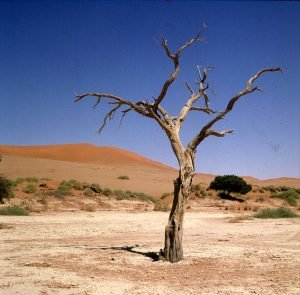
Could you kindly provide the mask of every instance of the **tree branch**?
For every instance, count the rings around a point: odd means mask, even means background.
[[[226,130],[220,132],[214,131],[216,130],[209,129],[208,131],[207,129],[206,136],[210,136],[210,135],[218,137],[223,137],[227,134],[231,134],[235,131],[233,130],[234,129]]]
[[[204,40],[200,38],[200,35],[204,32],[205,28],[205,26],[204,25],[194,38],[189,41],[179,48],[175,54],[171,53],[167,43],[167,40],[164,38],[162,38],[161,43],[168,57],[173,60],[174,66],[174,70],[167,80],[165,82],[159,95],[155,100],[153,107],[154,112],[157,112],[158,105],[161,103],[165,96],[169,88],[176,78],[179,72],[179,58],[182,51],[196,42],[203,42]]]
[[[225,110],[220,113],[212,120],[205,125],[200,131],[191,141],[188,145],[188,149],[192,151],[195,151],[197,147],[207,136],[212,135],[217,136],[215,131],[211,131],[210,128],[216,123],[220,120],[224,118],[226,114],[230,112],[233,108],[235,104],[241,97],[256,91],[262,91],[256,86],[252,88],[251,87],[254,81],[262,74],[266,72],[271,72],[280,71],[281,73],[282,69],[280,68],[267,68],[262,70],[261,70],[254,75],[254,76],[249,79],[244,90],[241,91],[231,98]],[[221,134],[223,133],[218,133]]]
[[[177,118],[176,123],[178,130],[181,126],[190,111],[193,110],[202,111],[210,114],[215,112],[208,108],[209,101],[208,96],[205,90],[208,89],[209,85],[206,81],[207,77],[207,70],[211,68],[204,68],[203,75],[202,77],[201,71],[199,66],[197,66],[198,73],[199,77],[199,81],[195,82],[199,85],[198,89],[198,93],[197,91],[196,95],[190,86],[186,81],[186,85],[191,94],[190,98],[187,101],[184,106],[181,110]],[[206,108],[202,108],[194,106],[193,105],[202,97],[200,96],[204,96]]]
[[[213,109],[207,108],[205,106],[205,108],[193,106],[190,108],[190,111],[199,111],[209,114],[209,115],[217,113],[217,111],[211,110]]]
[[[146,117],[150,117],[153,118],[153,117],[149,112],[146,107],[147,103],[140,101],[136,103],[129,101],[117,96],[111,94],[99,93],[85,93],[87,94],[77,95],[75,101],[76,102],[77,102],[87,97],[96,97],[97,99],[96,103],[94,104],[93,108],[95,108],[101,103],[103,98],[110,100],[108,103],[112,105],[115,105],[105,116],[102,124],[99,130],[99,134],[101,132],[106,125],[107,121],[113,119],[114,115],[121,107],[125,106],[130,107],[122,111],[122,120],[126,114],[130,111],[134,111]]]

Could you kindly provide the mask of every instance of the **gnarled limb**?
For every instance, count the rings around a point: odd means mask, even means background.
[[[167,41],[164,37],[163,39],[162,37],[161,44],[165,50],[167,56],[173,61],[174,65],[174,70],[170,76],[165,82],[160,93],[156,99],[155,97],[155,101],[153,107],[154,112],[157,112],[157,109],[160,104],[164,98],[169,88],[176,78],[179,72],[179,59],[180,55],[184,49],[190,46],[196,42],[202,42],[205,40],[200,38],[200,36],[204,31],[206,26],[202,26],[204,27],[198,32],[196,36],[179,48],[175,54],[172,54],[168,46]]]
[[[195,151],[197,147],[207,136],[212,135],[216,135],[214,134],[209,134],[209,129],[216,123],[220,120],[224,118],[226,114],[230,112],[233,108],[235,104],[241,97],[256,91],[261,91],[261,89],[257,86],[251,88],[253,82],[262,74],[266,72],[273,72],[280,71],[281,73],[282,69],[280,68],[267,68],[261,70],[254,75],[254,76],[249,79],[244,90],[241,91],[231,98],[225,110],[221,112],[212,120],[205,125],[196,136],[192,139],[188,145],[188,149],[194,151]]]
[[[208,108],[209,100],[206,91],[209,87],[209,85],[206,81],[207,75],[207,70],[211,69],[209,68],[204,68],[203,75],[202,77],[201,72],[199,65],[198,67],[199,81],[197,82],[198,86],[198,90],[196,94],[187,81],[186,85],[191,94],[190,98],[187,100],[184,106],[177,117],[176,124],[178,129],[180,129],[190,110],[196,110],[205,112],[208,114],[214,113],[215,112]],[[192,106],[203,96],[204,96],[205,102],[205,108],[199,108],[201,107]]]

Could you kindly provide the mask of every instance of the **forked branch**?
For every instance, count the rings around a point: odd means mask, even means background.
[[[231,98],[225,110],[221,112],[213,119],[204,126],[200,131],[191,141],[188,145],[188,149],[192,151],[195,151],[198,145],[207,137],[211,135],[218,136],[222,136],[222,137],[226,134],[231,133],[234,131],[230,130],[231,132],[226,131],[226,130],[222,132],[217,132],[210,130],[211,127],[220,120],[224,118],[228,112],[229,113],[232,110],[235,104],[241,97],[256,91],[261,91],[261,89],[257,86],[252,87],[253,82],[261,75],[264,73],[269,72],[278,72],[276,71],[282,72],[282,68],[267,68],[261,70],[248,80],[245,89],[244,89]]]
[[[129,111],[134,111],[146,117],[152,117],[147,108],[147,104],[148,103],[141,101],[134,103],[133,102],[111,94],[97,93],[87,93],[85,94],[76,96],[75,102],[79,101],[87,97],[96,97],[97,99],[96,104],[95,102],[94,108],[99,105],[102,101],[102,99],[108,99],[108,104],[113,105],[113,106],[109,112],[105,115],[103,122],[100,128],[99,129],[99,133],[101,132],[106,125],[109,120],[113,119],[115,113],[123,107],[125,107],[126,108],[122,111],[122,119]]]
[[[204,42],[204,39],[200,38],[201,34],[203,33],[205,29],[205,24],[201,29],[196,35],[196,36],[179,48],[175,54],[172,54],[168,46],[167,41],[164,37],[163,39],[162,37],[161,44],[165,50],[167,56],[173,61],[174,65],[174,69],[172,73],[169,77],[165,82],[160,93],[156,99],[155,97],[155,101],[153,107],[154,112],[157,112],[157,109],[160,104],[165,97],[167,92],[169,88],[176,78],[179,72],[179,59],[180,55],[184,49],[190,46],[196,42]]]

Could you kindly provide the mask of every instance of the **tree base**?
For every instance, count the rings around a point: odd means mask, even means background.
[[[164,259],[169,262],[174,263],[182,260],[183,259],[182,238],[182,231],[176,227],[175,226],[171,226],[167,225],[165,229],[165,246],[163,256],[164,254]]]

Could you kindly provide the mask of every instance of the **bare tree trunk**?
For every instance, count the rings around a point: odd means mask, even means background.
[[[185,159],[184,163],[181,167],[179,172],[179,176],[174,182],[174,196],[172,208],[169,217],[168,224],[165,229],[165,237],[164,256],[165,260],[174,263],[179,261],[183,259],[182,237],[183,235],[183,223],[184,215],[186,208],[188,197],[191,191],[192,179],[194,175],[194,165],[193,156],[189,159]]]

